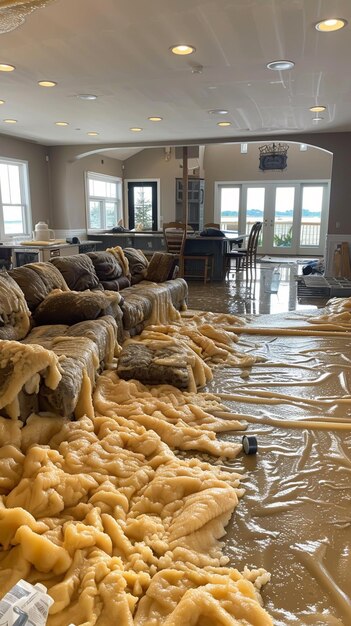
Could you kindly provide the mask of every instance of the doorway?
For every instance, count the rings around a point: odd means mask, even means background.
[[[313,255],[320,256],[324,254],[329,206],[329,181],[305,181],[301,182],[289,181],[282,183],[275,181],[261,183],[216,183],[216,210],[223,230],[233,230],[243,233],[248,233],[253,223],[260,220],[263,224],[263,228],[258,250],[262,254],[297,255]]]
[[[127,187],[128,224],[130,230],[138,228],[144,231],[158,231],[158,181],[126,181]]]

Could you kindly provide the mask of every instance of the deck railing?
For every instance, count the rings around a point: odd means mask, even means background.
[[[321,225],[317,222],[309,222],[305,221],[300,224],[300,246],[318,246],[320,243],[320,231]],[[274,235],[281,240],[287,239],[287,243],[289,239],[289,234],[292,228],[292,221],[287,221],[285,222],[276,222],[274,226]],[[239,230],[237,222],[221,222],[221,230],[230,230],[237,231]],[[252,226],[257,220],[252,220],[247,222],[247,233],[249,232]],[[278,247],[285,247],[283,242],[280,245],[274,244]]]

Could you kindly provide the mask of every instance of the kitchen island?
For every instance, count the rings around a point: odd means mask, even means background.
[[[159,231],[155,232],[132,232],[110,233],[88,234],[89,241],[93,241],[100,240],[101,242],[98,246],[98,250],[104,250],[109,247],[119,246],[122,248],[126,248],[130,247],[142,250],[146,256],[151,256],[154,251],[166,251],[166,245],[164,239],[163,232]],[[208,254],[213,255],[213,265],[212,280],[219,281],[224,280],[225,274],[225,255],[228,250],[229,240],[225,237],[205,237],[189,234],[186,239],[184,255],[203,255]]]

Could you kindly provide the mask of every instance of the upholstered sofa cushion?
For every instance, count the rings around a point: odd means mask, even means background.
[[[60,271],[53,265],[47,262],[39,262],[29,264],[13,269],[9,273],[19,286],[23,292],[30,311],[34,311],[36,308],[52,290],[57,289],[64,291],[68,291],[68,287]]]
[[[112,307],[115,303],[119,303],[120,297],[118,293],[114,292],[94,292],[87,290],[83,292],[72,291],[62,292],[54,289],[36,309],[33,315],[37,324],[65,324],[70,325],[75,324],[84,320],[94,320],[104,315],[113,313]]]
[[[24,338],[30,329],[30,313],[23,293],[19,286],[9,275],[6,271],[0,272],[0,340],[19,340]]]
[[[146,280],[154,282],[163,282],[172,279],[178,262],[177,256],[169,253],[159,252],[155,252],[151,259],[145,276]]]
[[[148,297],[130,287],[123,290],[123,303],[121,307],[123,312],[123,325],[126,330],[129,330],[137,327],[148,318],[149,318],[152,312],[152,303]]]
[[[96,273],[101,284],[105,289],[118,291],[123,288],[130,285],[129,281],[123,274],[123,268],[115,256],[108,252],[104,251],[90,252],[87,255],[91,260],[94,266]]]
[[[175,348],[171,349],[167,347],[153,350],[151,346],[136,343],[132,343],[124,346],[119,357],[117,371],[119,377],[126,380],[135,379],[140,381],[144,384],[169,384],[182,389],[187,389],[189,385],[189,380],[190,372],[186,362],[186,356],[180,349],[178,353]]]
[[[131,276],[131,285],[138,283],[145,278],[149,264],[148,260],[142,251],[143,250],[132,248],[124,248],[123,252],[125,256],[128,260],[129,265],[129,269]]]
[[[78,291],[102,289],[92,261],[87,254],[79,254],[65,257],[53,257],[50,261],[60,272],[63,276],[70,290]]]

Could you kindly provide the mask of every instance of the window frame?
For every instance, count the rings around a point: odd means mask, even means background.
[[[13,238],[29,236],[32,231],[32,217],[30,197],[29,176],[29,166],[28,161],[0,156],[0,164],[11,165],[17,165],[19,168],[19,187],[21,203],[19,204],[14,204],[2,201],[1,183],[0,186],[0,240],[8,240]],[[23,232],[5,233],[4,206],[21,207],[23,228]]]
[[[123,219],[123,203],[122,182],[122,178],[118,176],[102,174],[97,172],[90,171],[86,171],[85,174],[86,224],[87,232],[92,234],[97,233],[103,233],[111,227],[106,226],[106,203],[116,203],[117,209],[116,226],[120,219]],[[117,185],[117,198],[111,198],[103,196],[90,196],[89,185],[90,180],[94,180],[118,184]],[[101,203],[100,211],[101,227],[97,228],[93,228],[90,224],[90,201],[95,201]]]

